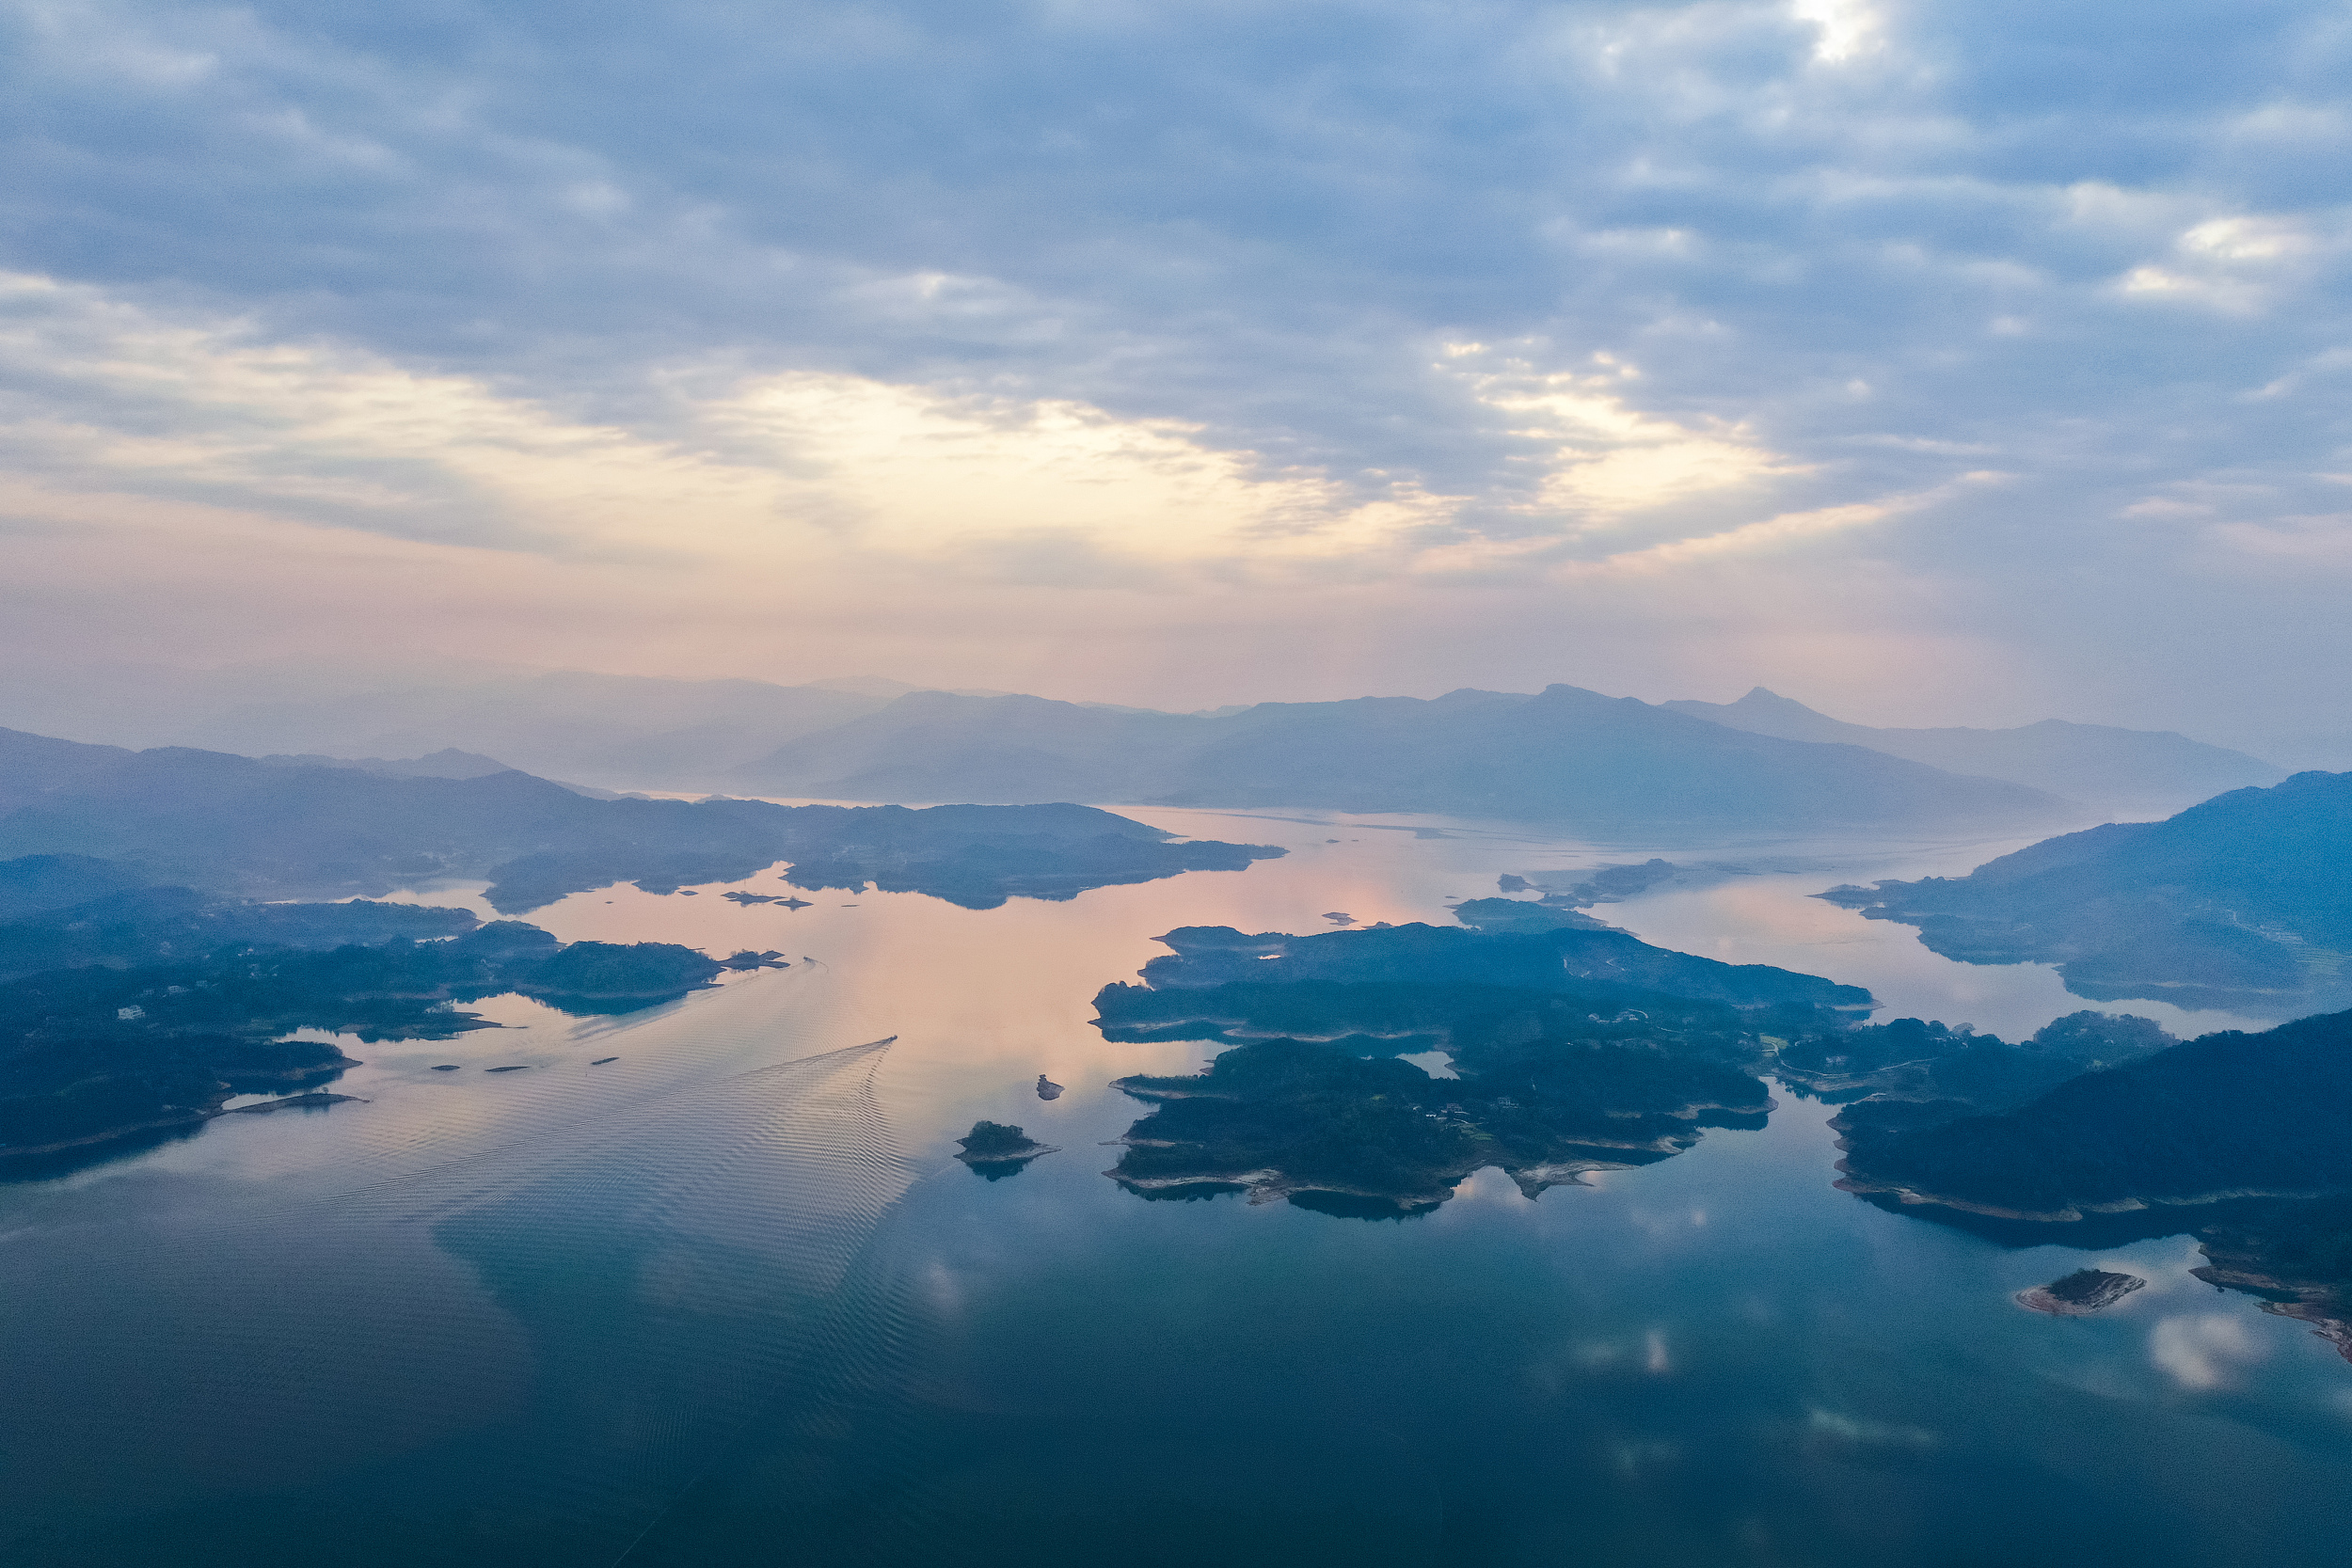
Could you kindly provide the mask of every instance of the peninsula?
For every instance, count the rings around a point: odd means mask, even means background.
[[[2048,962],[2057,965],[2069,991],[2093,1000],[2160,999],[2186,1007],[2218,1007],[2266,1018],[2289,1017],[2352,1004],[2352,883],[2341,872],[2352,851],[2352,773],[2305,772],[2269,788],[2234,789],[2162,821],[2107,825],[2046,840],[1981,865],[1966,877],[1836,887],[1820,895],[1872,918],[1913,925],[1927,946],[1945,957],[1971,963]]]

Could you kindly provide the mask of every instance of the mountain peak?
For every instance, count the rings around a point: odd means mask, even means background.
[[[1728,707],[1750,711],[1769,710],[1818,719],[1828,717],[1793,699],[1788,698],[1758,685]]]

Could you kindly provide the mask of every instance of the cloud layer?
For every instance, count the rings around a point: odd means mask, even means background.
[[[2352,334],[2344,290],[2352,239],[2352,19],[2328,4],[1993,5],[826,5],[246,7],[13,1],[0,8],[8,193],[0,208],[0,420],[12,623],[54,657],[72,633],[167,661],[263,656],[321,637],[681,673],[813,677],[859,658],[913,677],[1175,704],[1572,679],[1648,695],[1727,695],[1756,678],[1877,720],[2011,721],[2048,713],[2190,728],[2278,751],[2329,730],[2352,558]],[[599,620],[601,655],[564,638]]]

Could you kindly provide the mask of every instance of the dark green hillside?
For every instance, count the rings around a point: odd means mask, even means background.
[[[1994,1212],[2068,1217],[2097,1211],[2204,1201],[2217,1195],[2304,1195],[2352,1190],[2352,1012],[2308,1018],[2261,1034],[2217,1033],[2065,1081],[2018,1109],[1853,1141],[1847,1164],[1850,1187]]]
[[[1576,990],[1596,985],[1646,990],[1687,999],[1719,1001],[1742,1006],[1798,1006],[1867,1009],[1872,998],[1862,989],[1765,965],[1734,965],[1657,947],[1618,930],[1565,928],[1537,931],[1475,931],[1415,924],[1292,936],[1279,933],[1249,935],[1225,927],[1182,927],[1156,939],[1175,951],[1148,962],[1142,975],[1155,990],[1242,981],[1264,983],[1407,981],[1430,984],[1500,986],[1542,990]]]
[[[1263,1040],[1228,1050],[1199,1076],[1122,1078],[1117,1086],[1159,1107],[1132,1127],[1112,1178],[1144,1196],[1191,1196],[1205,1188],[1251,1188],[1263,1196],[1309,1195],[1359,1200],[1365,1214],[1415,1212],[1438,1205],[1471,1171],[1489,1164],[1502,1166],[1531,1197],[1584,1171],[1648,1164],[1687,1148],[1709,1127],[1760,1127],[1771,1103],[1759,1080],[1724,1063],[1677,1054],[1658,1042],[1619,1043],[1576,1038],[1567,1032],[1501,1044],[1489,1040],[1472,1062],[1457,1054],[1458,1079],[1435,1079],[1402,1060],[1361,1057],[1343,1046],[1293,1039]]]

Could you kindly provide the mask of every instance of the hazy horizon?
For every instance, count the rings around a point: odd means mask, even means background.
[[[2048,721],[2184,734],[2192,739],[2239,750],[2289,769],[2352,768],[2352,733],[2252,734],[2218,721],[2207,731],[2159,721],[2131,723],[2072,713],[2034,712],[1998,721],[1953,718],[1897,702],[1881,705],[1873,719],[1754,679],[1695,691],[1657,686],[1645,691],[1601,689],[1565,675],[1529,680],[1518,686],[1421,683],[1419,690],[1347,689],[1342,676],[1321,679],[1303,689],[1186,704],[1183,698],[1155,704],[1143,694],[1106,697],[1060,689],[1011,689],[906,679],[893,672],[840,670],[800,678],[741,673],[702,675],[454,657],[342,663],[289,657],[200,666],[125,662],[45,670],[23,660],[0,683],[0,725],[88,742],[136,745],[162,743],[139,737],[144,721],[125,712],[122,698],[133,691],[160,700],[155,682],[191,681],[224,700],[241,693],[245,701],[326,701],[341,693],[411,689],[438,683],[453,689],[554,674],[706,684],[741,682],[778,687],[815,687],[886,698],[921,690],[969,696],[1028,696],[1086,705],[1130,707],[1175,715],[1209,714],[1267,703],[1316,703],[1394,696],[1428,701],[1464,689],[1531,695],[1558,684],[1662,705],[1677,701],[1729,705],[1758,687],[1836,720],[1886,729],[2008,728]],[[315,748],[328,754],[361,754],[348,742],[322,740]],[[26,709],[27,670],[37,674],[40,700]],[[73,734],[50,716],[71,711],[82,715]]]

